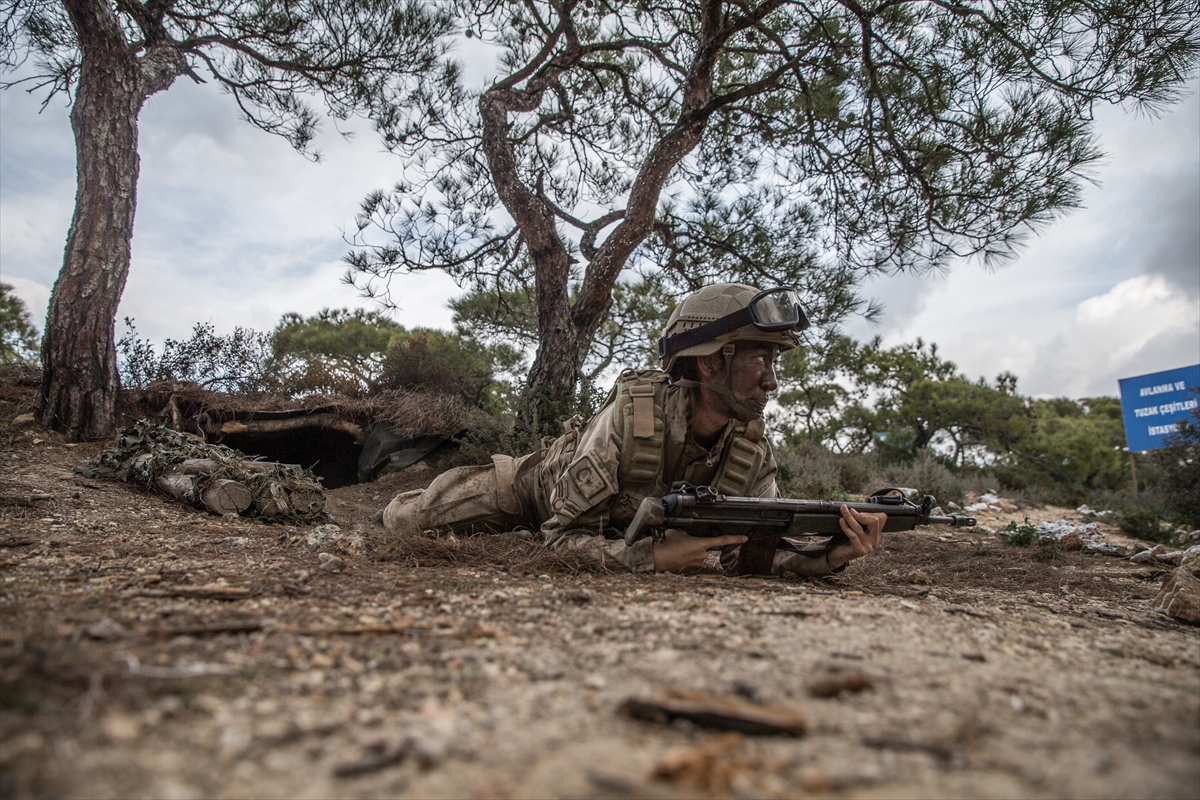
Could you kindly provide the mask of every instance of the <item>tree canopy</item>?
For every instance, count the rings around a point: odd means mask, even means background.
[[[15,294],[11,285],[0,282],[0,364],[31,364],[35,361],[39,340],[33,320],[23,300]]]
[[[5,0],[0,6],[0,71],[10,72],[33,58],[31,74],[5,86],[23,85],[31,93],[42,93],[46,103],[58,93],[71,95],[80,79],[85,57],[109,41],[119,41],[125,56],[136,64],[145,97],[167,87],[181,74],[199,83],[211,78],[232,96],[248,123],[285,138],[297,149],[316,155],[311,148],[321,115],[309,102],[314,95],[325,103],[327,112],[339,118],[385,105],[404,92],[404,79],[432,68],[443,50],[431,44],[449,30],[450,17],[415,0],[396,3],[383,0],[314,0],[237,3],[203,0],[117,0]]]
[[[445,3],[467,36],[497,58],[496,77],[481,87],[468,86],[458,62],[445,60],[437,79],[377,119],[386,143],[410,165],[404,180],[364,199],[348,277],[368,293],[387,299],[392,274],[441,268],[466,287],[502,298],[517,289],[533,297],[539,350],[530,374],[531,389],[560,398],[571,391],[611,310],[617,280],[655,282],[673,295],[717,279],[802,286],[818,324],[864,307],[853,289],[868,272],[938,268],[961,256],[1004,257],[1031,230],[1079,203],[1079,185],[1099,157],[1090,120],[1096,102],[1126,102],[1152,108],[1171,102],[1196,65],[1198,8],[1188,0],[1095,5],[1021,0],[1000,3],[743,0],[557,0],[526,2],[492,0],[471,4]]]

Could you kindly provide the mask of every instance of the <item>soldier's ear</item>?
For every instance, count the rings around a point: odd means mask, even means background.
[[[723,376],[724,370],[724,356],[719,352],[711,354],[697,357],[696,362],[702,382],[711,382],[712,380]]]

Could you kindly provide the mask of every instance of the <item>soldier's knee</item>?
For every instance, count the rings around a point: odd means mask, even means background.
[[[418,522],[418,502],[424,490],[416,490],[398,494],[383,511],[383,525],[390,532],[402,535],[420,533],[421,528]]]

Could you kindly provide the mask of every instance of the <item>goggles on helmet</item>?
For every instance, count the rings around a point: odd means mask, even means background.
[[[690,347],[707,342],[750,324],[765,332],[775,332],[787,330],[800,331],[807,329],[810,324],[800,305],[798,292],[792,287],[779,287],[761,292],[753,297],[745,308],[694,328],[669,337],[661,337],[658,342],[659,355],[662,359]]]

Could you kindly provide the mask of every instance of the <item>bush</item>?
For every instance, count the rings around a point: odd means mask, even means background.
[[[942,503],[952,502],[961,503],[964,499],[968,483],[958,474],[953,471],[935,455],[925,449],[908,463],[893,464],[885,467],[876,474],[875,481],[880,485],[871,485],[871,490],[887,487],[918,488],[922,494],[932,494]]]
[[[1126,493],[1112,495],[1108,504],[1111,510],[1115,512],[1109,519],[1129,536],[1149,542],[1169,544],[1175,540],[1174,526],[1165,522],[1168,513],[1160,499],[1151,493],[1142,493],[1135,496]]]
[[[1200,527],[1200,407],[1192,412],[1190,419],[1182,421],[1177,432],[1167,439],[1169,446],[1151,453],[1150,458],[1159,479],[1153,492],[1168,511],[1179,521]],[[1194,394],[1200,397],[1200,390],[1193,390]]]
[[[1039,540],[1039,535],[1036,527],[1029,524],[1030,520],[1027,514],[1022,525],[1018,525],[1015,521],[1011,521],[1003,531],[1008,534],[1008,543],[1015,546],[1026,547],[1031,546]]]
[[[776,448],[775,453],[779,469],[776,480],[781,494],[792,497],[844,500],[868,490],[867,483],[873,471],[874,461],[872,456],[860,454],[836,454],[816,444],[803,441],[793,445],[782,445]]]

